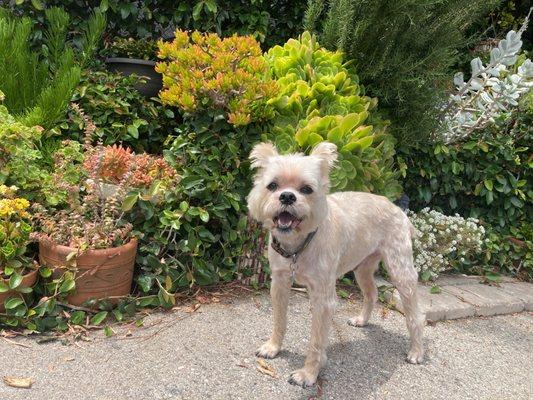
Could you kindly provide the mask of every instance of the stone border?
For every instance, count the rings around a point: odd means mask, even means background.
[[[476,276],[454,275],[444,275],[433,282],[441,288],[441,292],[437,294],[430,293],[431,285],[420,283],[417,287],[420,307],[426,316],[426,320],[431,322],[477,316],[486,316],[515,313],[525,311],[533,311],[533,284],[519,281],[505,276],[498,285],[491,286],[481,283],[482,277]],[[382,291],[385,302],[403,313],[401,301],[398,293],[392,284],[382,278],[377,277],[376,282]]]

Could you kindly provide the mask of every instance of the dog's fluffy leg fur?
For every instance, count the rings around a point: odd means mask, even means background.
[[[305,388],[314,385],[320,370],[327,362],[326,349],[328,342],[329,330],[331,325],[336,302],[335,281],[326,286],[319,286],[312,285],[308,286],[312,316],[310,344],[305,362],[304,367],[293,372],[289,380],[290,383],[299,385]]]
[[[421,312],[418,305],[417,286],[418,276],[413,264],[413,256],[410,238],[404,238],[396,236],[389,239],[389,245],[382,250],[384,263],[392,282],[399,292],[403,307],[411,342],[410,349],[407,356],[407,361],[414,364],[422,362],[424,354],[422,340],[423,330],[425,317]]]
[[[363,261],[354,271],[357,283],[361,290],[363,295],[363,305],[361,314],[357,317],[349,319],[348,324],[355,326],[361,327],[367,324],[375,304],[378,298],[378,292],[374,278],[374,274],[378,268],[381,255],[379,254],[373,254]]]
[[[290,273],[287,271],[273,271],[272,277],[271,288],[270,292],[271,296],[273,311],[273,318],[274,322],[272,334],[269,340],[266,342],[257,350],[256,355],[260,357],[269,359],[277,356],[281,348],[284,336],[285,336],[287,323],[287,311],[291,284]]]

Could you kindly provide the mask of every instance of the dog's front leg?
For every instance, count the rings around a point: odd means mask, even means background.
[[[287,311],[291,285],[290,273],[287,271],[273,271],[272,275],[271,290],[270,290],[273,309],[273,330],[270,339],[266,342],[257,350],[256,355],[259,357],[270,359],[276,357],[281,348],[284,336],[285,336],[287,323]]]
[[[304,387],[308,387],[314,385],[320,370],[327,362],[326,350],[328,343],[329,328],[331,324],[336,302],[335,285],[328,287],[313,288],[309,287],[312,317],[311,337],[310,344],[304,367],[292,373],[289,382]]]

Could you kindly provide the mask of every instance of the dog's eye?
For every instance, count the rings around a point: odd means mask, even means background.
[[[303,194],[308,195],[313,193],[313,189],[308,185],[306,185],[300,188],[300,192]]]
[[[278,186],[276,182],[271,182],[268,186],[267,184],[267,189],[270,191],[275,191],[278,187]]]

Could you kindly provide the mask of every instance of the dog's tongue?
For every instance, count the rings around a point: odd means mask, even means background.
[[[287,226],[291,224],[295,218],[293,215],[287,212],[281,212],[278,217],[278,221],[280,225]]]

